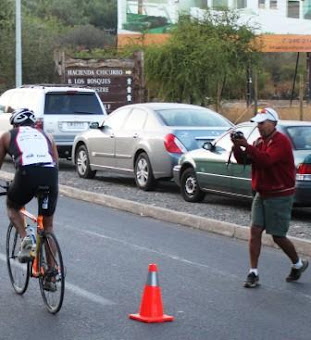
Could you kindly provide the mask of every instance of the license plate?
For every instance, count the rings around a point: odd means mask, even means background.
[[[64,127],[71,130],[84,130],[86,127],[86,123],[82,122],[68,122],[63,125],[65,125]]]

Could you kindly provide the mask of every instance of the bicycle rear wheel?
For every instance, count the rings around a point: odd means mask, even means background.
[[[46,232],[41,238],[40,250],[39,257],[39,265],[40,271],[39,282],[41,294],[44,302],[47,307],[48,311],[53,314],[57,313],[61,308],[63,302],[65,286],[65,274],[62,256],[60,248],[57,240],[54,234]]]
[[[21,295],[25,293],[28,287],[30,275],[30,263],[20,263],[18,259],[18,253],[20,249],[21,239],[15,227],[10,223],[8,227],[6,239],[6,254],[7,264],[10,280],[13,287],[16,293]]]

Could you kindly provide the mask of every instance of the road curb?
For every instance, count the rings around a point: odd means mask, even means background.
[[[59,189],[60,194],[72,198],[109,207],[133,213],[142,216],[151,217],[156,219],[165,221],[190,227],[237,239],[247,241],[249,234],[249,228],[232,223],[220,221],[213,219],[192,215],[187,213],[179,212],[163,208],[136,202],[103,194],[86,191],[60,184]],[[307,256],[311,256],[311,241],[293,237],[289,237],[295,245],[298,252]],[[274,243],[271,237],[267,235],[263,235],[262,243],[267,246],[271,247],[278,248]],[[13,180],[13,174],[0,170],[0,178],[4,180]]]

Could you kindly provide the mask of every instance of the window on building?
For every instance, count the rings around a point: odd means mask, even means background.
[[[303,18],[305,19],[309,19],[310,21],[311,17],[311,0],[305,0],[303,3]]]
[[[213,9],[228,9],[228,0],[213,0]]]
[[[270,0],[270,9],[277,9],[277,2],[279,1],[275,0]]]
[[[265,7],[265,0],[258,0],[258,8],[260,8],[264,9]]]
[[[247,6],[247,0],[235,0],[235,8],[237,9],[246,8]]]
[[[192,6],[197,7],[203,9],[207,9],[208,5],[207,7],[207,1],[205,0],[194,0],[194,5]]]
[[[288,0],[287,15],[290,18],[299,18],[300,2],[299,0]]]

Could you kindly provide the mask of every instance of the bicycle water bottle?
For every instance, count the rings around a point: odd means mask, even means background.
[[[29,225],[27,225],[26,233],[28,237],[29,236],[32,241],[32,248],[30,254],[33,256],[35,256],[36,246],[36,232],[35,228]]]

